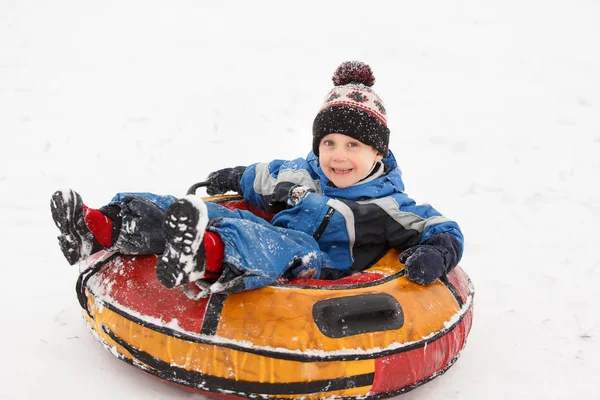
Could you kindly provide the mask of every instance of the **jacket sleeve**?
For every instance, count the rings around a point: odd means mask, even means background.
[[[386,248],[395,248],[401,250],[405,250],[413,246],[426,243],[430,239],[437,234],[445,232],[455,236],[462,250],[458,253],[462,255],[463,235],[457,223],[443,216],[439,212],[429,205],[416,205],[412,199],[402,195],[397,198],[393,197],[387,197],[356,202],[345,200],[343,202],[351,212],[355,233],[355,246],[370,248],[370,252],[376,252],[378,247],[385,243]]]
[[[429,204],[416,205],[412,200],[408,204],[400,206],[401,202],[395,201],[382,202],[381,206],[389,214],[396,224],[390,227],[388,234],[391,246],[404,251],[407,247],[396,241],[396,236],[404,230],[410,230],[420,233],[419,242],[412,245],[425,244],[434,236],[441,233],[448,233],[455,237],[460,246],[459,253],[459,261],[462,254],[462,249],[464,245],[464,237],[458,224],[454,221],[444,216]]]
[[[269,205],[272,201],[278,188],[280,193],[288,185],[288,189],[295,185],[303,185],[315,191],[318,189],[317,184],[311,176],[307,162],[304,159],[300,158],[292,161],[274,160],[268,163],[257,163],[249,166],[245,171],[241,179],[240,185],[243,192],[245,201],[262,209],[273,212]]]

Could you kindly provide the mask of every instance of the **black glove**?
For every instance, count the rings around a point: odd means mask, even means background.
[[[229,191],[234,191],[240,194],[243,194],[241,189],[240,182],[242,176],[247,167],[243,166],[239,166],[232,168],[226,168],[210,173],[206,181],[209,184],[206,186],[207,194],[211,195],[223,194]]]
[[[422,285],[427,285],[433,283],[444,274],[450,272],[457,264],[462,252],[462,247],[456,237],[449,233],[441,233],[433,236],[423,244],[411,247],[402,253],[399,258],[400,262],[405,264],[405,270],[408,278],[412,281]]]

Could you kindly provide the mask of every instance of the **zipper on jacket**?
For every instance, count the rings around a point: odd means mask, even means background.
[[[323,220],[319,226],[313,237],[316,240],[318,240],[326,228],[328,224],[332,217],[335,210],[333,207],[329,207],[329,208]]]

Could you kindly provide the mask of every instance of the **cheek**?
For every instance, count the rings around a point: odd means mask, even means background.
[[[327,166],[327,157],[322,154],[321,154],[319,158],[319,165],[322,170],[325,170]]]
[[[322,151],[324,152],[320,152],[319,161],[319,165],[326,165],[330,162],[332,157],[331,152],[332,151]]]
[[[375,162],[375,160],[371,157],[362,157],[356,161],[358,166],[363,170],[370,170]]]

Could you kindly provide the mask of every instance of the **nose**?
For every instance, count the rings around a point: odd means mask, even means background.
[[[338,162],[342,162],[346,160],[347,158],[345,150],[343,147],[336,147],[333,152],[332,156],[332,160]]]

